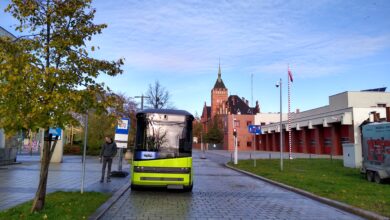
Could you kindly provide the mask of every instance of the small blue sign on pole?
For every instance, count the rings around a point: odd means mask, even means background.
[[[128,175],[128,173],[122,171],[123,151],[122,149],[126,149],[128,146],[128,137],[130,126],[130,119],[128,118],[121,118],[118,122],[118,123],[115,129],[115,139],[117,147],[117,148],[121,148],[119,151],[118,171],[113,171],[110,176],[115,176],[124,177]]]
[[[130,125],[130,119],[128,118],[123,118],[119,120],[118,119],[118,123],[115,129],[115,140],[117,143],[117,147],[120,148],[127,148],[128,137]]]
[[[52,135],[53,140],[54,138],[59,137],[56,139],[60,140],[61,139],[61,135],[62,131],[61,128],[50,128],[49,130],[49,134],[53,134]]]
[[[118,134],[124,134],[128,135],[130,126],[130,119],[128,118],[123,118],[119,120],[118,121],[118,125],[116,127],[115,133]]]
[[[262,134],[261,127],[260,125],[248,125],[248,129],[249,133],[250,133],[258,135]]]

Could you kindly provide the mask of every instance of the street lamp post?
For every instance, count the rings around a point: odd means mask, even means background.
[[[211,119],[206,119],[206,120],[202,122],[201,120],[202,125],[201,138],[201,148],[202,154],[201,159],[206,159],[205,153],[206,149],[205,145],[204,147],[203,138],[203,131],[204,129],[202,128],[207,127],[207,125],[210,120]],[[207,142],[206,145],[207,147]],[[204,123],[204,127],[203,125]],[[208,151],[208,148],[207,149]]]
[[[275,86],[280,88],[280,170],[283,171],[283,133],[282,116],[282,80],[281,77],[279,81]]]
[[[85,133],[83,150],[82,165],[82,173],[81,190],[81,194],[83,194],[84,190],[85,181],[85,177],[86,161],[86,149],[87,143],[88,125],[88,109],[85,116]]]
[[[234,118],[234,114],[233,116],[233,129],[234,145],[234,165],[237,165],[238,163],[238,156],[237,141],[237,131],[235,127],[235,123],[236,119]]]
[[[201,133],[201,148],[202,154],[201,159],[206,159],[205,155],[205,151],[203,143],[203,130]]]

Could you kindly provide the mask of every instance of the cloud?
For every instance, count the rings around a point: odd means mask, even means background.
[[[335,21],[316,20],[325,13],[325,8],[329,5],[329,1],[258,1],[189,1],[158,1],[117,1],[115,5],[107,1],[97,2],[98,11],[97,20],[109,23],[109,28],[99,40],[103,40],[109,49],[109,54],[115,57],[125,57],[129,66],[142,69],[153,69],[165,72],[184,74],[194,74],[206,71],[215,66],[218,61],[218,56],[222,58],[223,64],[232,68],[245,64],[247,69],[275,73],[284,68],[288,62],[296,68],[299,77],[314,77],[332,74],[344,68],[347,62],[351,60],[371,56],[390,47],[390,33],[373,34],[369,35],[363,32],[347,32],[333,29],[329,24]],[[323,29],[316,27],[324,23]]]

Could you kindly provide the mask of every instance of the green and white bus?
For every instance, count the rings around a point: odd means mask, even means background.
[[[163,109],[148,109],[137,113],[136,117],[137,123],[137,127],[135,147],[133,157],[133,162],[131,170],[131,189],[137,189],[143,187],[162,187],[170,189],[181,189],[191,191],[193,186],[192,151],[192,144],[193,140],[192,131],[192,124],[194,117],[186,111],[181,110]]]

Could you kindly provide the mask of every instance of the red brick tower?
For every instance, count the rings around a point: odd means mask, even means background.
[[[221,76],[221,68],[219,63],[218,77],[214,86],[212,90],[211,91],[211,118],[214,118],[215,115],[220,114],[226,114],[226,102],[228,99],[228,91],[224,84],[222,79]]]

